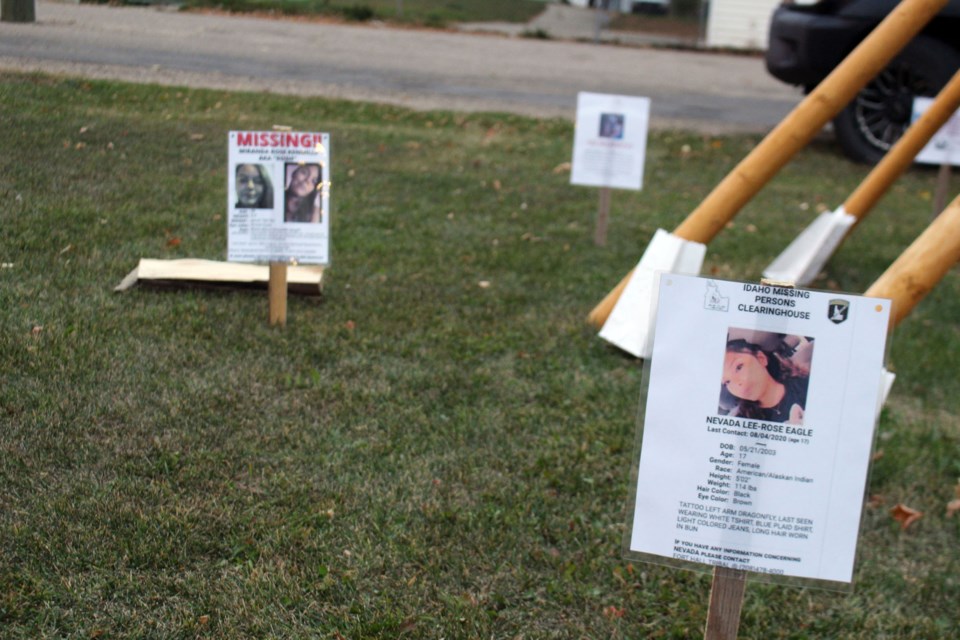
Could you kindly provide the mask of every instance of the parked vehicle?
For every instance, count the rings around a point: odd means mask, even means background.
[[[910,123],[913,98],[917,96],[934,96],[960,68],[960,0],[950,0],[945,8],[893,60],[877,77],[873,79],[832,122],[837,140],[846,155],[859,162],[876,163],[896,141]],[[786,0],[772,13],[766,61],[767,70],[780,81],[801,86],[809,93],[897,4],[897,0]]]

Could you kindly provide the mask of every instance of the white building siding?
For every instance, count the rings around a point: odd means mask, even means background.
[[[732,48],[766,50],[768,43],[768,32],[770,17],[775,8],[780,4],[780,0],[710,0],[706,34],[706,47],[728,47]]]

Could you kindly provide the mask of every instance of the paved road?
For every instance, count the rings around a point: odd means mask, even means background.
[[[332,23],[184,13],[168,9],[82,5],[38,0],[36,24],[0,23],[0,69],[39,70],[85,76],[178,85],[334,97],[397,104],[419,109],[494,110],[541,116],[573,117],[577,91],[589,91],[651,97],[652,103],[651,126],[690,128],[707,132],[768,131],[801,100],[798,92],[767,77],[760,57],[615,46],[578,42]]]

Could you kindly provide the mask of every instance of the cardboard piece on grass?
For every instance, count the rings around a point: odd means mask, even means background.
[[[806,286],[813,281],[854,224],[857,219],[845,211],[841,205],[836,211],[822,213],[802,232],[794,240],[763,272],[765,278],[781,282],[792,282],[799,286]]]
[[[126,276],[114,290],[124,291],[139,283],[158,287],[243,288],[266,289],[269,282],[269,269],[268,265],[244,264],[194,259],[166,260],[141,259],[137,267]],[[288,266],[287,278],[288,292],[304,295],[321,295],[324,267],[317,265]]]
[[[636,357],[645,358],[649,356],[655,300],[654,296],[657,273],[664,272],[686,275],[699,275],[706,251],[706,245],[685,240],[660,228],[655,234],[599,334],[601,338]]]

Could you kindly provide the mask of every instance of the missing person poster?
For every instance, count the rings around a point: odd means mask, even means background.
[[[325,133],[311,133],[280,131],[233,131],[229,133],[228,178],[228,262],[279,262],[309,264],[329,264],[329,200],[330,184],[329,135]]]
[[[571,176],[571,183],[579,185],[641,190],[643,180],[650,102],[649,98],[643,98],[581,92],[578,96]]]
[[[829,582],[838,589],[851,582],[867,474],[881,390],[890,302],[882,299],[664,273],[660,278],[657,314],[644,412],[632,518],[625,542],[627,554],[654,561],[702,563],[760,573]]]

